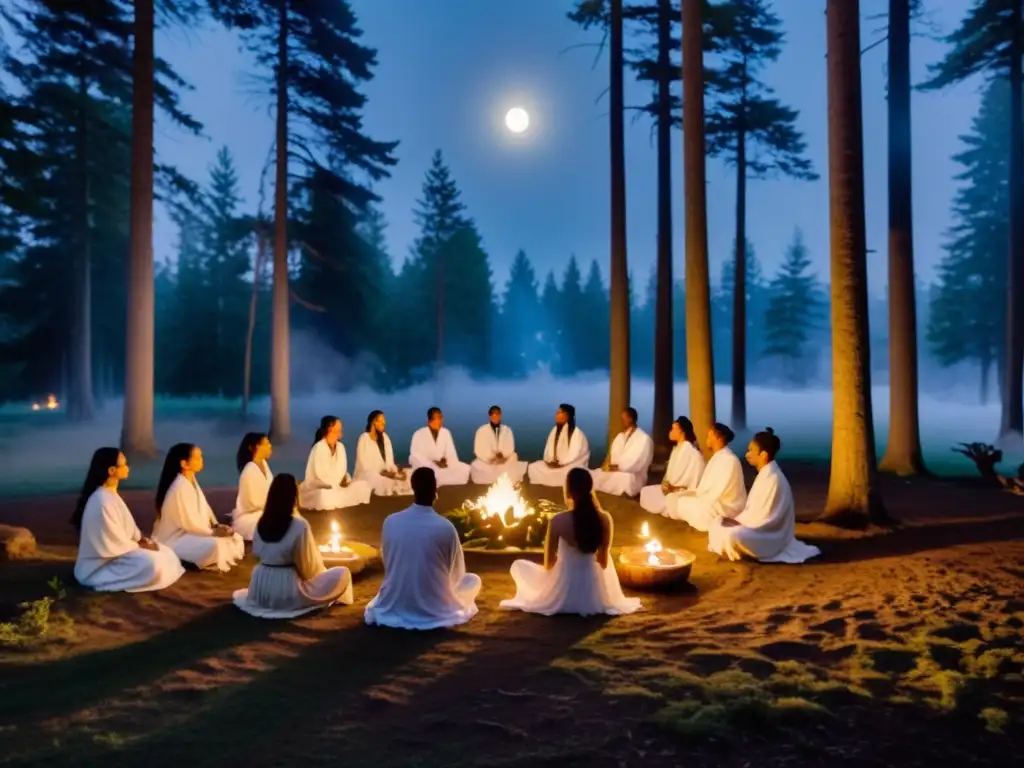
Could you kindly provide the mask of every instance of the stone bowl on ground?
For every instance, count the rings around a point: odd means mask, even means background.
[[[653,555],[655,562],[651,562],[652,554],[643,545],[612,550],[612,558],[621,584],[626,587],[641,590],[648,589],[652,590],[673,588],[683,585],[688,581],[696,556],[687,550],[677,549],[664,549]]]
[[[329,552],[320,552],[326,567],[343,566],[348,568],[351,574],[355,575],[366,569],[372,570],[382,565],[379,551],[371,546],[360,542],[346,541],[343,545],[352,552],[335,553]]]

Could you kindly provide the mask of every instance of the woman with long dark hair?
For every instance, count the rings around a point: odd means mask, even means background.
[[[115,591],[138,592],[161,590],[175,583],[185,573],[180,561],[172,550],[142,536],[131,513],[118,491],[120,482],[129,476],[129,468],[125,457],[118,448],[104,447],[95,450],[75,507],[71,522],[79,532],[79,548],[74,571],[75,578],[81,585],[99,591],[111,592]]]
[[[692,422],[685,416],[679,416],[672,424],[668,437],[674,444],[662,483],[658,485],[650,485],[641,489],[639,500],[641,507],[648,512],[670,516],[669,509],[673,512],[682,492],[697,487],[705,468],[705,461],[698,445]]]
[[[309,510],[337,510],[368,503],[372,489],[367,483],[353,479],[348,471],[346,448],[341,441],[343,434],[343,424],[340,418],[332,415],[323,416],[314,437],[314,441],[308,456],[304,479],[300,489],[300,507]]]
[[[339,566],[326,569],[308,522],[297,514],[298,487],[294,476],[284,473],[274,478],[269,489],[263,514],[257,524],[253,542],[253,553],[260,561],[253,571],[248,588],[235,591],[234,604],[247,613],[260,618],[277,619],[294,618],[336,602],[352,605],[353,595],[351,575],[349,569]]]
[[[511,567],[511,574],[516,586],[516,597],[501,602],[501,607],[539,614],[620,615],[636,612],[642,607],[639,599],[625,597],[610,557],[613,529],[612,517],[598,507],[590,471],[577,466],[568,471],[564,490],[568,510],[551,518],[545,544],[544,566],[525,560],[516,560]]]
[[[589,443],[582,429],[577,428],[575,407],[567,403],[563,403],[558,406],[555,416],[555,424],[549,434],[544,448],[543,459],[529,464],[527,472],[531,484],[555,487],[564,486],[567,474],[574,467],[587,467],[590,457]]]
[[[201,448],[191,443],[178,443],[168,451],[158,483],[156,497],[157,516],[153,531],[153,539],[173,549],[181,560],[202,569],[212,569],[227,571],[244,557],[244,540],[229,527],[218,522],[196,478],[204,467]]]
[[[668,517],[682,520],[698,531],[706,532],[720,520],[735,517],[742,512],[746,499],[746,492],[741,463],[729,446],[736,436],[729,427],[721,423],[715,423],[709,430],[706,443],[712,454],[695,489],[680,490],[675,505],[666,507],[662,514]]]
[[[370,485],[373,494],[380,496],[413,495],[410,479],[410,472],[397,466],[395,462],[392,443],[386,431],[386,418],[383,411],[373,410],[368,414],[365,430],[358,440],[354,475],[356,480],[364,481]]]
[[[243,437],[236,455],[236,462],[239,472],[239,486],[235,506],[232,512],[232,529],[247,541],[252,541],[256,526],[262,514],[270,485],[274,478],[269,466],[268,460],[272,454],[272,445],[267,435],[263,433],[249,432]]]

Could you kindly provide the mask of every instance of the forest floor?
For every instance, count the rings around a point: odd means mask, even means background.
[[[602,499],[617,521],[616,543],[629,545],[645,519],[662,542],[697,553],[690,588],[671,594],[643,594],[645,612],[615,619],[545,618],[501,611],[497,603],[515,591],[504,562],[469,564],[484,576],[479,615],[466,626],[448,631],[413,633],[365,627],[361,611],[382,580],[378,569],[357,576],[355,606],[336,606],[286,624],[247,617],[231,605],[232,590],[246,586],[253,558],[230,574],[188,572],[175,586],[158,594],[94,594],[74,586],[70,496],[0,502],[0,522],[31,527],[41,546],[37,560],[0,564],[0,622],[16,622],[20,603],[57,596],[48,617],[37,611],[23,629],[0,625],[0,765],[337,765],[372,768],[502,766],[870,766],[1005,765],[1024,745],[1024,499],[955,481],[883,480],[883,496],[902,525],[893,531],[842,532],[814,523],[798,525],[798,536],[823,548],[821,560],[795,567],[721,562],[706,552],[705,539],[677,523],[645,515],[631,499]],[[805,520],[823,507],[828,473],[795,463],[785,465]],[[388,498],[343,514],[346,536],[377,545],[382,518],[406,502]],[[152,490],[125,494],[144,532],[151,526]],[[438,509],[450,508],[481,489],[444,489]],[[217,514],[228,514],[234,490],[207,490]],[[331,515],[308,515],[320,535]]]

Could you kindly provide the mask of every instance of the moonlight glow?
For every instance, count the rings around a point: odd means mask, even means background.
[[[514,107],[507,112],[505,118],[506,127],[513,133],[522,133],[526,131],[529,126],[530,120],[529,115],[525,109],[518,107]]]

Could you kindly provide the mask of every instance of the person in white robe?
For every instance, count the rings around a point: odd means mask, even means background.
[[[152,536],[154,540],[173,549],[180,559],[201,569],[213,569],[227,571],[244,557],[244,540],[229,527],[218,522],[196,477],[203,469],[203,456],[200,447],[189,443],[178,443],[168,451],[158,484],[156,498],[157,515]]]
[[[709,531],[709,551],[733,561],[748,558],[767,563],[797,564],[822,554],[818,548],[795,539],[795,504],[790,484],[775,460],[781,446],[781,441],[770,428],[756,434],[749,444],[746,459],[758,472],[747,498],[743,511],[736,518],[725,518],[712,525]]]
[[[469,482],[471,469],[469,465],[459,460],[456,448],[450,431],[443,425],[444,417],[440,408],[432,407],[427,411],[427,425],[414,432],[410,446],[410,464],[413,470],[422,467],[432,468],[436,476],[438,487],[457,485],[464,485]]]
[[[592,475],[585,468],[574,467],[567,474],[565,497],[568,510],[551,518],[545,542],[544,565],[539,565],[527,560],[515,560],[511,567],[511,575],[517,588],[514,598],[502,600],[499,607],[550,616],[557,614],[600,615],[623,615],[642,609],[641,600],[624,596],[610,553],[613,534],[612,516],[600,509],[595,499]]]
[[[236,455],[236,463],[239,472],[238,491],[234,508],[232,512],[232,529],[247,541],[252,541],[256,526],[262,514],[270,485],[274,478],[269,466],[268,460],[272,454],[272,446],[267,434],[250,432],[243,437]]]
[[[746,498],[746,492],[741,463],[729,446],[735,435],[729,427],[717,422],[709,431],[707,440],[713,454],[707,464],[696,489],[680,491],[674,508],[667,507],[663,514],[670,518],[682,520],[698,531],[707,532],[713,524],[722,519],[736,517],[743,509]]]
[[[117,448],[105,447],[95,451],[71,521],[79,532],[79,547],[74,570],[75,578],[82,586],[104,592],[140,592],[161,590],[174,584],[185,572],[177,555],[170,548],[143,537],[130,511],[118,491],[119,483],[129,476],[129,467],[124,455]]]
[[[396,465],[392,443],[386,431],[386,416],[381,410],[374,410],[368,416],[365,432],[358,439],[354,479],[369,483],[373,494],[380,496],[411,495],[412,491],[407,470]]]
[[[521,483],[525,476],[528,464],[519,460],[515,448],[514,436],[511,428],[502,423],[502,412],[500,406],[494,405],[488,410],[489,421],[477,430],[474,441],[475,460],[471,464],[471,480],[474,484],[491,485],[503,474],[507,474],[514,485]]]
[[[559,406],[555,416],[555,424],[547,439],[542,460],[530,463],[528,467],[528,477],[531,483],[551,487],[564,487],[566,475],[571,468],[578,466],[586,468],[589,463],[590,455],[589,443],[583,431],[576,426],[575,409],[572,405],[564,403]]]
[[[429,467],[420,467],[412,473],[411,481],[414,492],[414,504],[406,510],[389,515],[383,523],[381,551],[385,572],[383,582],[377,594],[366,607],[364,617],[367,624],[404,629],[428,630],[465,624],[477,614],[476,598],[482,586],[481,577],[466,572],[464,554],[456,529],[450,521],[437,514],[432,506],[437,496],[436,474]]]
[[[368,482],[353,479],[348,472],[347,453],[341,439],[343,435],[343,423],[336,416],[324,416],[316,432],[313,445],[308,456],[304,478],[300,488],[300,508],[308,510],[337,510],[368,503],[372,489]]]
[[[647,479],[648,471],[654,456],[654,444],[652,438],[643,430],[637,426],[638,413],[634,408],[628,407],[621,413],[622,430],[614,439],[608,456],[601,468],[592,471],[595,491],[611,495],[634,496],[638,495]]]
[[[351,572],[343,566],[326,567],[308,522],[299,515],[297,510],[298,488],[295,478],[288,473],[275,478],[269,491],[264,514],[257,526],[253,542],[253,554],[260,560],[252,573],[248,588],[235,591],[232,598],[236,606],[252,616],[269,619],[291,619],[338,602],[351,606],[354,600]]]
[[[698,446],[692,423],[686,416],[680,416],[673,423],[669,433],[669,438],[674,444],[662,483],[643,487],[640,492],[639,501],[641,508],[654,514],[661,514],[671,517],[682,491],[693,489],[697,487],[705,468],[705,460]]]

